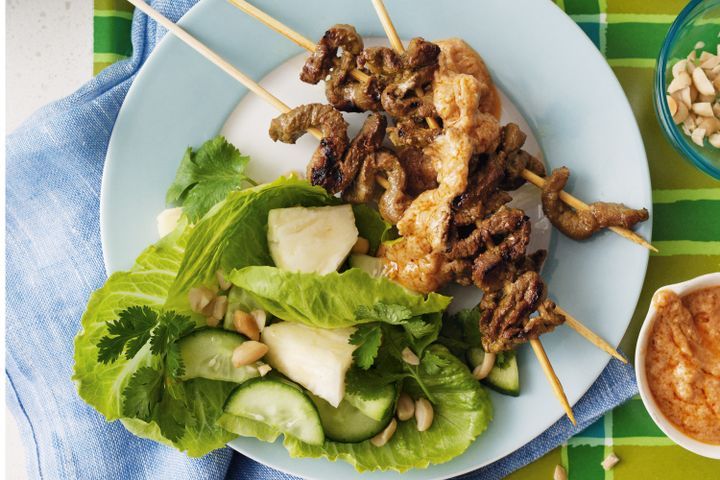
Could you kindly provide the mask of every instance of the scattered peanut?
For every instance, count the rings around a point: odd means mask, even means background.
[[[254,319],[260,332],[264,329],[267,319],[267,315],[265,311],[261,309],[257,309],[250,312],[250,314]]]
[[[358,237],[357,242],[352,246],[351,252],[355,254],[368,254],[370,246],[369,242],[366,238],[362,237]]]
[[[272,369],[273,368],[269,365],[267,364],[263,364],[258,367],[258,373],[259,371],[261,377],[263,377],[269,373]]]
[[[263,343],[255,341],[245,341],[234,349],[232,356],[232,362],[235,367],[238,368],[242,366],[248,365],[262,358],[268,351],[268,347]]]
[[[568,478],[567,473],[564,467],[558,464],[555,468],[553,476],[553,480],[567,480]]]
[[[419,398],[415,403],[415,415],[417,426],[417,430],[421,432],[428,430],[432,425],[434,417],[434,413],[432,405],[426,398]]]
[[[487,377],[487,376],[495,365],[496,358],[496,354],[486,352],[484,356],[481,364],[474,368],[473,373],[472,371],[473,377],[477,380],[481,380]]]
[[[415,403],[411,397],[407,393],[403,393],[398,397],[397,408],[397,417],[400,421],[404,421],[408,420],[414,416],[415,410]]]
[[[220,290],[227,290],[231,288],[232,284],[227,280],[226,279],[222,270],[217,270],[216,273],[216,278],[218,282]]]
[[[403,361],[410,365],[416,366],[420,364],[420,360],[414,352],[407,347],[405,347],[401,353]]]
[[[191,310],[196,313],[202,313],[203,311],[211,302],[214,299],[215,295],[211,290],[206,287],[198,287],[190,289],[188,296]]]
[[[620,459],[613,453],[611,453],[605,458],[601,464],[604,470],[609,470],[619,463]]]
[[[214,328],[218,326],[220,322],[220,319],[210,316],[208,317],[206,317],[206,322],[207,326],[212,327]]]
[[[228,297],[223,295],[224,296],[217,296],[213,303],[212,317],[219,320],[224,318],[227,311],[228,303]]]
[[[373,445],[377,447],[382,447],[391,439],[395,432],[397,428],[397,421],[393,418],[385,429],[370,440]]]
[[[254,317],[250,314],[241,310],[238,310],[233,313],[233,324],[236,330],[250,339],[255,341],[259,340],[260,336],[258,325]]]
[[[690,75],[686,72],[681,72],[678,76],[674,77],[669,86],[668,87],[668,93],[673,93],[682,89],[690,86],[692,82]]]

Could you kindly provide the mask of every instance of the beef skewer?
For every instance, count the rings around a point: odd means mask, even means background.
[[[251,91],[267,101],[283,112],[290,112],[289,107],[217,54],[183,29],[168,19],[141,0],[130,0],[133,5],[156,21],[178,37],[181,40],[220,68],[245,86]],[[308,128],[309,132],[318,138],[322,138],[322,133],[318,130],[314,128]]]
[[[551,386],[556,397],[565,411],[568,418],[573,425],[577,425],[572,408],[569,403],[563,387],[549,360],[538,335],[530,339],[530,343],[534,353],[540,364],[543,371]],[[402,49],[402,44],[399,38],[382,0],[372,0],[373,4],[393,47],[398,50]],[[487,296],[487,291],[482,298],[485,302]]]
[[[259,20],[267,26],[288,38],[298,45],[313,53],[318,46],[313,42],[266,13],[244,0],[229,0],[230,3],[249,15]],[[657,252],[658,250],[637,233],[621,226],[609,226],[608,229],[625,238],[652,251]],[[591,207],[579,199],[564,191],[559,191],[559,200],[578,211],[589,210]],[[525,167],[520,173],[523,179],[541,189],[545,186],[546,182],[544,178]],[[354,68],[349,71],[350,75],[362,82],[370,81],[371,77],[361,70]],[[386,30],[392,44],[403,46],[393,26],[392,31]],[[388,26],[393,25],[385,9]]]

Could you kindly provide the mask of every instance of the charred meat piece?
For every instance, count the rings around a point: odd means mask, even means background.
[[[477,223],[477,227],[464,237],[451,243],[447,256],[450,260],[466,259],[472,265],[470,269],[472,283],[486,292],[493,292],[501,289],[505,283],[515,277],[518,271],[527,269],[524,263],[526,250],[530,239],[531,227],[529,219],[522,210],[501,207],[497,212]]]
[[[560,194],[565,186],[569,177],[569,171],[565,166],[553,171],[547,179],[542,192],[542,209],[555,227],[568,237],[577,240],[587,239],[599,230],[612,226],[617,226],[625,228],[631,228],[637,223],[648,219],[649,215],[646,209],[635,210],[618,203],[597,202],[590,204],[588,209],[582,210],[575,210],[563,203],[560,198]]]
[[[407,117],[421,119],[427,117],[432,117],[436,116],[431,94],[426,94],[419,97],[415,94],[416,89],[422,89],[432,82],[436,65],[429,65],[416,70],[408,70],[385,87],[381,95],[381,103],[384,110],[394,118],[403,118]]]
[[[400,118],[396,119],[395,126],[388,129],[388,136],[393,145],[399,148],[406,147],[423,148],[427,146],[442,132],[442,128],[432,128],[427,126],[427,121],[423,118]]]
[[[546,286],[538,273],[534,271],[527,271],[518,276],[514,281],[506,283],[502,290],[490,293],[486,292],[480,304],[481,315],[479,323],[484,351],[495,353],[511,349],[517,345],[550,331],[565,321],[565,317],[555,311],[555,304],[551,301],[546,299]],[[531,318],[530,315],[536,311],[538,315]]]
[[[351,78],[351,72],[355,66],[355,56],[343,54],[341,58],[335,65],[326,82],[325,88],[328,101],[337,109],[350,112],[377,111],[381,109],[380,99],[382,91],[382,85],[376,77],[369,77],[369,82],[359,82]]]
[[[389,79],[402,72],[405,65],[400,54],[389,48],[385,47],[367,47],[358,56],[356,61],[358,68],[365,70],[371,75],[387,79]]]
[[[315,50],[307,59],[302,69],[300,76],[300,80],[306,83],[316,84],[327,77],[338,61],[337,53],[341,47],[343,51],[342,56],[349,58],[353,64],[354,59],[363,49],[363,43],[362,39],[353,26],[345,24],[337,24],[328,29],[318,43]]]
[[[406,178],[405,171],[398,159],[392,151],[385,149],[380,149],[366,155],[359,172],[354,181],[343,193],[342,198],[351,203],[366,203],[375,200],[379,188],[376,181],[376,176],[381,174],[388,180],[388,188],[384,189],[378,200],[378,208],[382,217],[389,222],[395,224],[402,216],[412,199],[406,193]]]
[[[427,160],[421,149],[410,146],[398,148],[396,152],[407,177],[407,192],[410,196],[415,197],[427,190],[435,189],[438,185],[437,178],[437,174],[430,161]]]
[[[497,189],[505,174],[503,156],[499,154],[475,156],[468,182],[468,187],[463,193],[455,198],[453,202],[453,221],[456,226],[470,225],[483,218],[511,200],[510,195]]]
[[[543,164],[538,159],[521,149],[524,144],[527,137],[525,133],[520,130],[519,126],[513,123],[509,123],[502,128],[500,144],[498,150],[498,154],[503,156],[505,167],[505,177],[501,183],[500,188],[505,191],[516,190],[526,182],[522,175],[523,170],[528,169],[540,176],[545,176],[545,169]]]
[[[330,192],[336,193],[342,190],[355,176],[359,165],[343,161],[349,142],[347,131],[348,125],[343,118],[341,113],[328,105],[318,104],[307,104],[295,108],[273,119],[269,131],[270,137],[275,141],[281,141],[285,143],[295,143],[310,127],[319,128],[322,132],[323,137],[308,166],[308,171],[307,175],[313,185],[320,185]]]

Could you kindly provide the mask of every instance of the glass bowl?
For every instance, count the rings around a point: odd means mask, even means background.
[[[697,146],[673,121],[666,99],[667,86],[672,79],[671,69],[675,62],[684,58],[692,51],[697,42],[705,42],[704,49],[716,54],[716,47],[720,42],[720,0],[692,0],[680,13],[670,28],[660,51],[655,71],[654,102],[656,113],[665,135],[680,154],[696,167],[715,178],[720,179],[720,149],[711,146],[705,138],[705,147]]]

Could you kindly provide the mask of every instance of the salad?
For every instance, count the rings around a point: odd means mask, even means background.
[[[294,175],[259,185],[244,174],[249,159],[222,137],[215,137],[196,150],[188,149],[167,194],[168,209],[157,218],[162,238],[141,253],[130,270],[115,273],[90,297],[75,344],[75,380],[80,396],[110,421],[120,420],[131,433],[172,446],[192,456],[202,456],[240,435],[272,443],[280,438],[291,456],[347,460],[358,470],[406,470],[446,462],[463,453],[487,427],[493,416],[486,385],[508,395],[519,395],[518,363],[513,352],[484,353],[478,323],[480,312],[477,308],[448,313],[451,297],[438,293],[419,294],[385,277],[382,262],[375,256],[380,248],[398,242],[396,229],[367,204],[351,205]]]

